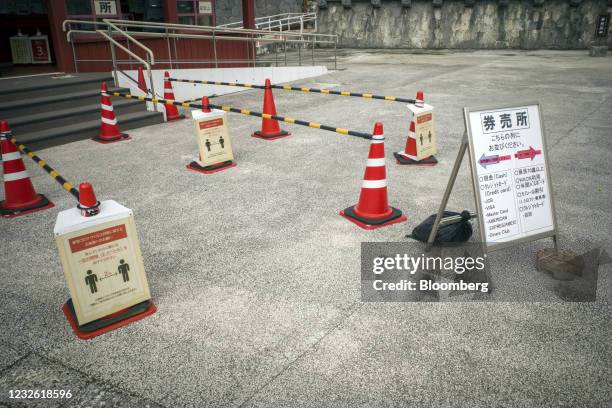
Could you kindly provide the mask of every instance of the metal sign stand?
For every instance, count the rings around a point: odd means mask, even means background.
[[[427,242],[426,251],[429,252],[432,246],[439,227],[439,225],[444,225],[453,223],[455,217],[449,217],[442,219],[443,214],[446,208],[451,193],[464,156],[468,147],[467,134],[468,133],[464,132],[459,151],[456,159],[446,188],[437,214]],[[478,215],[472,214],[472,219]]]

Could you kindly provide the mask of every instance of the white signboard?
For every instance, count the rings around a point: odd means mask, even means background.
[[[215,109],[208,113],[197,110],[192,111],[197,139],[199,148],[199,157],[198,164],[203,167],[234,160],[227,120],[227,112]]]
[[[212,14],[212,2],[210,1],[199,1],[198,4],[198,10],[199,14]]]
[[[116,1],[114,0],[94,0],[95,8],[95,14],[98,16],[117,16]]]
[[[422,160],[431,156],[437,153],[437,145],[436,134],[434,124],[434,110],[433,106],[424,103],[424,107],[420,108],[413,105],[409,105],[409,109],[413,112],[415,125],[415,133],[417,152],[417,159]]]
[[[490,247],[503,243],[520,240],[525,241],[555,235],[555,226],[554,207],[547,163],[546,150],[538,103],[521,106],[474,110],[465,109],[471,158],[471,165],[478,203],[480,224],[486,245]]]
[[[54,231],[67,283],[70,290],[78,324],[82,325],[149,299],[150,295],[132,211],[111,200],[101,202],[100,214],[94,217],[83,217],[78,209],[74,208],[59,212]]]

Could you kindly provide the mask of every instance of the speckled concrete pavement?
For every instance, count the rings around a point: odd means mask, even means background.
[[[237,167],[211,176],[184,169],[197,152],[191,120],[132,130],[130,141],[104,146],[86,140],[38,152],[72,182],[92,181],[100,199],[114,199],[134,210],[152,294],[159,311],[155,315],[87,342],[75,338],[60,309],[68,294],[52,233],[57,212],[75,205],[73,198],[26,158],[36,189],[56,203],[54,209],[0,222],[0,405],[76,407],[104,406],[149,407],[256,406],[583,407],[605,407],[612,401],[611,288],[610,265],[601,266],[596,303],[563,303],[547,288],[551,279],[534,269],[535,252],[551,243],[542,241],[494,253],[489,257],[497,289],[487,302],[413,303],[362,303],[360,299],[360,243],[364,241],[402,241],[411,228],[437,209],[463,133],[462,107],[536,100],[542,104],[549,145],[562,246],[580,252],[596,245],[611,249],[612,131],[612,58],[588,58],[585,52],[436,52],[415,54],[371,50],[347,52],[339,59],[342,70],[301,83],[305,85],[413,97],[418,88],[436,109],[440,165],[429,168],[406,168],[388,160],[390,203],[407,213],[409,221],[374,231],[363,231],[339,216],[338,211],[357,202],[369,141],[284,123],[293,136],[272,142],[249,137],[260,124],[255,118],[232,114],[230,120]],[[402,104],[345,97],[275,91],[278,114],[369,132],[376,120],[385,123],[387,157],[404,146],[407,130],[406,109]],[[28,401],[9,399],[9,389],[71,389],[72,399]],[[464,164],[449,207],[455,209],[473,208],[471,187]],[[250,91],[214,99],[229,105],[260,110],[262,92]]]

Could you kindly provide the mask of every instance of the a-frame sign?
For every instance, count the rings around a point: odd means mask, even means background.
[[[468,152],[476,210],[474,217],[478,219],[480,238],[484,253],[525,242],[552,237],[556,251],[558,235],[548,157],[540,107],[539,103],[521,103],[503,107],[464,108],[465,133],[427,244],[428,251],[433,244],[439,225],[457,221],[442,218],[464,156]]]

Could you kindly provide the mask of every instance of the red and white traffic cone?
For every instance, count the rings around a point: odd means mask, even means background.
[[[414,118],[414,114],[412,114],[408,136],[405,147],[403,151],[395,152],[394,155],[398,164],[403,165],[432,166],[438,163],[437,159],[433,156],[430,156],[423,159],[419,160],[417,156],[417,143]],[[416,97],[415,106],[419,108],[424,108],[424,99],[422,91],[418,91]]]
[[[418,90],[415,99],[415,106],[419,108],[423,108],[424,106],[424,95],[422,90]]]
[[[117,123],[110,95],[108,93],[108,89],[107,85],[104,81],[101,85],[101,126],[99,135],[93,139],[94,141],[105,144],[116,142],[129,139],[129,135],[121,132]]]
[[[10,141],[12,133],[7,121],[0,121],[0,150],[2,157],[2,163],[4,179],[5,200],[0,202],[0,215],[7,218],[14,217],[50,208],[54,206],[44,195],[36,193],[20,154],[15,145]]]
[[[79,203],[77,207],[80,211],[82,216],[86,217],[90,217],[99,214],[100,210],[100,203],[97,199],[95,193],[91,184],[87,182],[84,182],[79,185]]]
[[[398,209],[388,206],[386,172],[383,127],[382,123],[378,122],[374,125],[373,138],[371,143],[361,191],[358,203],[340,212],[340,215],[352,222],[365,229],[374,229],[401,222],[406,221],[407,217]]]
[[[141,91],[145,93],[145,97],[149,93],[144,74],[143,70],[141,66],[139,66],[138,69],[138,87]]]
[[[167,122],[174,121],[184,119],[186,115],[180,114],[176,106],[172,104],[165,104],[166,118]],[[168,80],[169,76],[169,72],[165,70],[164,77],[164,99],[168,100],[175,101],[175,99],[171,83],[172,82]]]
[[[257,131],[252,134],[253,137],[269,140],[273,140],[288,136],[290,135],[290,133],[281,129],[278,120],[262,118],[262,127],[260,131]],[[263,113],[274,116],[277,115],[274,100],[270,80],[266,78],[265,85],[264,94]]]

